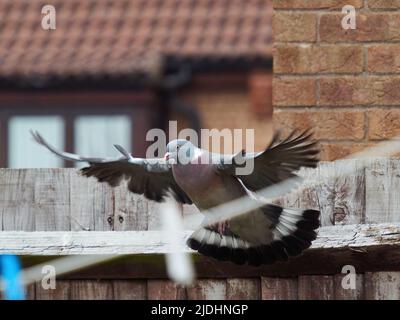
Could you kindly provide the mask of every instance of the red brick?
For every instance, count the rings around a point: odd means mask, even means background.
[[[249,77],[249,93],[251,104],[252,110],[257,114],[269,117],[271,117],[273,112],[272,107],[272,73],[262,72],[252,72]]]
[[[273,80],[273,106],[312,106],[316,104],[316,80],[311,78],[291,77],[275,77]]]
[[[321,160],[328,161],[332,161],[343,158],[350,155],[371,147],[375,144],[371,143],[320,143],[320,148],[321,152],[320,156]]]
[[[346,5],[351,5],[355,7],[355,8],[359,8],[363,7],[363,0],[273,0],[273,5],[274,9],[339,9]]]
[[[317,38],[317,32],[316,28],[317,22],[317,15],[313,13],[296,12],[298,13],[281,12],[275,11],[273,19],[273,32],[275,41],[280,42],[291,42],[298,41],[311,42],[315,42]]]
[[[363,71],[363,48],[360,46],[337,45],[319,46],[318,47],[311,45],[280,45],[276,47],[274,58],[274,72],[279,73],[359,73]]]
[[[362,14],[358,13],[356,17],[356,29],[352,30],[353,29],[346,30],[342,28],[341,22],[345,14],[337,13],[326,13],[321,16],[320,25],[320,41],[333,43],[346,41],[351,42],[382,41],[400,41],[400,13],[374,13]]]
[[[294,129],[298,129],[303,130],[307,128],[311,128],[314,130],[316,139],[335,140],[360,140],[364,138],[365,128],[365,118],[364,111],[340,110],[336,110],[332,111],[328,110],[312,110],[308,109],[302,110],[288,110],[280,109],[274,111],[274,122],[275,126],[283,129],[288,132]]]
[[[400,105],[400,76],[371,76],[366,78],[362,77],[337,77],[321,78],[320,83],[320,105],[333,105],[342,106],[365,105]]]
[[[380,45],[375,45],[368,48],[368,71],[378,73],[400,73],[400,45],[395,45],[384,44]]]
[[[400,0],[369,0],[368,3],[368,7],[372,9],[400,9]]]
[[[400,135],[400,109],[374,109],[368,111],[367,114],[369,125],[369,131],[368,135],[369,139],[374,140],[386,139],[394,137]]]

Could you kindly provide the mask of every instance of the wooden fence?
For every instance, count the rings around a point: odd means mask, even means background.
[[[372,159],[365,168],[363,162],[358,160],[346,160],[329,163],[321,163],[318,169],[301,171],[306,180],[301,187],[278,201],[283,205],[291,207],[318,208],[322,211],[322,227],[318,238],[310,249],[301,256],[288,262],[258,268],[237,266],[194,255],[199,280],[192,287],[186,288],[175,285],[166,278],[163,261],[162,250],[146,251],[151,245],[136,243],[134,232],[130,243],[128,234],[118,231],[152,231],[159,236],[159,205],[131,193],[123,186],[114,189],[78,175],[76,169],[0,169],[0,220],[1,224],[0,241],[0,253],[23,253],[23,263],[27,266],[59,256],[80,253],[72,250],[70,242],[60,242],[61,231],[75,231],[69,234],[69,240],[83,248],[89,239],[103,239],[97,249],[100,255],[111,248],[124,248],[130,255],[105,265],[96,266],[58,279],[56,290],[44,290],[40,284],[28,286],[27,291],[29,299],[237,299],[400,299],[400,293],[400,192],[400,159]],[[341,270],[344,265],[353,265],[358,273],[356,289],[343,289],[341,284],[343,276]],[[195,208],[184,206],[185,215],[197,212]],[[342,175],[343,168],[353,168],[352,175]],[[333,173],[337,174],[335,179],[327,178]],[[36,234],[30,231],[45,231]]]

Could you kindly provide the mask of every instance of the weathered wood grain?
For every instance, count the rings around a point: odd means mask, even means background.
[[[354,159],[352,160],[338,161],[330,163],[321,163],[316,170],[305,169],[300,171],[305,180],[301,188],[297,191],[293,197],[302,204],[302,208],[308,207],[320,209],[321,213],[321,226],[356,224],[364,221],[365,203],[365,171],[363,163]],[[319,299],[321,298],[311,295],[316,293],[326,298],[332,299],[332,278],[328,278],[317,276],[304,276],[299,281],[299,299]],[[357,298],[358,291],[354,290],[351,293],[335,287],[335,298],[340,299],[348,299],[353,298],[352,293]],[[320,288],[322,292],[314,291],[312,287]],[[346,263],[344,258],[341,263]],[[351,174],[347,173],[351,170]]]
[[[148,209],[148,202],[143,196],[139,196],[129,192],[127,192],[127,184],[126,182],[113,189],[114,195],[114,230],[122,231],[129,230],[148,230],[148,220],[149,216]]]
[[[300,174],[305,178],[304,184],[278,201],[284,206],[321,209],[321,227],[319,237],[303,255],[287,262],[255,268],[217,261],[194,254],[196,269],[202,278],[194,287],[186,289],[175,285],[166,280],[165,266],[160,255],[170,251],[160,233],[129,233],[133,230],[160,230],[159,205],[129,192],[124,184],[114,189],[78,174],[76,169],[0,169],[0,229],[0,253],[13,253],[34,256],[49,257],[80,254],[129,254],[130,256],[111,268],[99,266],[84,270],[58,281],[61,286],[54,291],[43,291],[38,283],[28,288],[28,297],[39,299],[96,298],[96,290],[98,298],[135,299],[150,297],[177,298],[249,298],[261,297],[267,299],[309,299],[321,296],[330,299],[395,299],[399,296],[400,247],[400,159],[347,160],[320,164],[317,170],[301,170]],[[344,290],[341,286],[341,267],[346,264],[353,264],[359,273],[367,272],[365,276],[357,275],[357,290]],[[199,212],[194,206],[183,206],[184,215]],[[377,223],[373,225],[349,225],[362,222]],[[190,231],[181,234],[183,244]],[[66,234],[53,231],[79,231]],[[105,278],[111,280],[96,282],[96,278]],[[137,278],[151,278],[155,280],[141,280]],[[287,278],[299,275],[301,279]],[[244,275],[252,279],[241,279]],[[12,231],[28,231],[22,233]]]
[[[351,159],[342,161],[330,162],[321,162],[316,170],[310,169],[303,169],[299,171],[299,175],[304,179],[303,183],[298,188],[281,198],[281,204],[286,207],[319,209],[321,212],[321,226],[328,226],[338,224],[353,224],[360,223],[364,220],[365,198],[365,174],[364,165],[358,160]],[[352,174],[346,174],[350,170]]]
[[[365,298],[369,300],[400,300],[400,272],[367,272],[365,275]]]
[[[160,214],[161,216],[161,204],[153,201],[147,201],[143,202],[143,206],[147,206],[144,208],[147,212],[148,214],[148,230],[161,230],[162,228]]]
[[[0,212],[3,228],[9,230],[10,221],[19,230],[31,230],[33,224],[35,230],[52,230],[52,224],[59,230],[89,230],[88,225],[95,225],[95,230],[134,230],[157,229],[158,213],[153,202],[149,202],[141,196],[130,193],[127,189],[125,183],[114,189],[103,183],[80,176],[76,169],[0,169],[0,185],[4,191],[0,197]],[[367,216],[367,222],[387,222],[398,221],[399,215],[400,198],[397,191],[400,187],[400,161],[396,159],[376,159],[367,161],[367,166],[364,170],[364,161],[352,159],[333,162],[321,162],[317,170],[304,169],[299,172],[304,178],[304,184],[284,197],[283,205],[306,208],[321,208],[321,225],[360,223]]]
[[[34,189],[34,196],[31,213],[34,217],[35,223],[35,231],[54,231],[58,230],[63,231],[71,229],[70,208],[70,189],[71,181],[70,176],[70,171],[66,171],[62,169],[40,169],[35,176]]]
[[[35,285],[36,300],[69,300],[71,297],[71,285],[70,281],[60,280],[56,280],[56,285],[55,289],[44,289],[41,284],[40,282]]]
[[[184,287],[169,280],[161,279],[156,279],[154,280],[148,280],[147,287],[147,298],[155,300],[181,300],[187,298],[186,291]]]
[[[346,275],[342,274],[338,274],[334,276],[334,294],[335,300],[357,300],[364,299],[364,275],[360,274],[356,274],[356,286],[353,290],[353,288],[343,288],[342,283],[343,277]]]
[[[114,230],[115,202],[114,190],[106,184],[99,183],[93,178],[89,179],[80,175],[76,170],[70,170],[71,177],[70,194],[71,201],[70,204],[71,229],[84,232],[87,231],[109,231]],[[101,300],[112,299],[119,286],[114,287],[113,281],[97,281],[84,279],[86,280],[75,280],[66,282],[64,287],[69,291],[69,299],[76,300],[86,299],[93,300]],[[68,235],[64,240],[68,241]]]
[[[187,294],[189,300],[225,300],[227,293],[227,287],[226,280],[214,279],[199,279],[191,286],[187,288]]]
[[[308,170],[304,169],[305,172],[308,172],[308,176],[305,176],[305,184],[311,183],[317,195],[317,204],[315,209],[319,209],[321,213],[320,222],[321,220],[321,226],[329,226],[333,225],[333,219],[335,208],[335,196],[334,192],[335,186],[335,181],[331,177],[332,174],[334,174],[334,167],[333,163],[323,162],[318,166],[317,170]]]
[[[80,281],[76,280],[71,282],[71,300],[112,300],[114,296],[113,293],[113,286],[112,281],[106,280],[98,280],[100,281],[92,280],[84,280]]]
[[[319,236],[310,249],[306,250],[302,255],[287,261],[259,267],[237,266],[228,262],[219,262],[213,259],[194,255],[196,269],[199,276],[223,278],[230,277],[240,277],[244,274],[248,277],[270,276],[289,277],[296,275],[335,274],[340,273],[343,265],[349,264],[353,265],[358,273],[369,271],[389,271],[400,270],[400,237],[399,224],[380,224],[378,225],[340,225],[321,228]],[[116,232],[17,232],[0,232],[0,253],[22,254],[26,257],[33,255],[46,257],[51,256],[85,254],[129,254],[130,258],[114,264],[112,268],[106,268],[98,266],[71,275],[69,279],[94,279],[98,278],[117,279],[148,278],[166,278],[165,267],[161,254],[169,252],[170,248],[165,243],[161,232],[156,231]],[[182,233],[182,244],[190,233]],[[187,252],[191,252],[188,248],[184,248]]]
[[[115,300],[143,300],[147,298],[147,282],[144,280],[113,280],[112,284],[113,286],[113,295]]]
[[[348,160],[342,160],[333,162],[335,174],[337,177],[334,181],[334,193],[332,198],[334,199],[334,209],[332,219],[333,224],[356,224],[364,222],[365,202],[365,169],[361,162],[352,158]],[[347,170],[352,170],[351,174],[346,173]]]
[[[149,211],[148,213],[149,203],[143,196],[139,196],[127,191],[127,183],[126,181],[119,186],[113,189],[108,187],[107,194],[111,195],[111,202],[105,205],[113,209],[113,217],[112,222],[110,225],[111,217],[108,220],[108,225],[114,230],[120,231],[133,230],[148,230]],[[147,298],[147,281],[143,280],[112,280],[113,290],[113,296],[115,300],[142,300]],[[105,208],[105,212],[107,212],[107,208]],[[108,215],[104,214],[105,218]],[[106,219],[101,220],[105,221]]]
[[[298,278],[281,278],[261,277],[261,296],[262,300],[298,300]]]
[[[34,188],[36,177],[38,171],[23,169],[18,170],[6,169],[0,169],[0,189],[1,187],[0,198],[1,222],[2,230],[10,230],[31,231],[35,231],[35,217],[33,213],[34,207]]]
[[[400,221],[400,163],[399,159],[376,159],[371,161],[371,164],[366,169],[365,177],[366,183],[366,202],[365,215],[367,223],[395,222]]]
[[[226,286],[226,299],[241,300],[256,300],[260,299],[260,294],[261,290],[260,285],[260,279],[235,278],[228,278]]]
[[[298,296],[299,300],[334,300],[334,281],[333,276],[323,275],[313,275],[309,276],[298,276]]]
[[[280,200],[280,205],[286,207],[307,209],[319,209],[318,198],[318,191],[315,185],[317,182],[317,178],[318,176],[316,170],[301,169],[298,174],[303,178],[303,182],[296,188],[295,185],[293,190],[284,196]]]
[[[98,254],[110,255],[115,254],[162,254],[167,253],[174,249],[165,241],[162,231],[152,231],[94,232],[39,232],[5,231],[0,233],[0,254],[40,255],[44,256],[53,255]],[[383,246],[388,246],[395,251],[400,245],[400,223],[381,224],[341,225],[320,228],[317,238],[306,252],[310,255],[314,252],[319,253],[320,250],[335,250],[336,254],[349,251],[367,251],[371,253]],[[181,249],[189,253],[195,253],[185,246],[185,241],[190,235],[192,231],[184,231],[180,235],[182,245]]]
[[[43,221],[42,217],[36,217],[35,194],[35,184],[37,176],[43,176],[43,170],[38,170],[38,172],[33,172],[30,170],[4,170],[0,169],[0,186],[1,190],[0,195],[0,230],[15,230],[34,231],[37,226],[36,224]],[[25,298],[28,300],[36,300],[36,295],[35,290],[36,284],[32,284],[25,287]]]
[[[80,175],[75,170],[70,172],[71,176],[71,181],[70,192],[71,196],[70,208],[71,230],[78,231],[91,231],[95,230],[102,231],[110,231],[114,229],[114,196],[113,189],[105,184],[99,183],[93,178],[88,179]]]

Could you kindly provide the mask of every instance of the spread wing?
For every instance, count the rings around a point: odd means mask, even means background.
[[[299,170],[302,167],[316,167],[319,160],[318,155],[319,151],[316,145],[318,143],[312,139],[312,133],[307,130],[299,134],[294,131],[285,139],[279,142],[279,133],[275,134],[270,144],[265,151],[258,153],[251,153],[247,154],[243,151],[235,155],[229,157],[231,158],[224,157],[220,164],[217,165],[217,169],[222,173],[233,175],[240,179],[247,188],[252,191],[256,191],[280,182],[289,178],[296,177],[295,171]],[[249,161],[253,161],[253,170],[248,174],[239,174],[237,169],[245,167]]]
[[[125,149],[118,145],[114,146],[123,156],[116,159],[92,158],[84,157],[71,153],[59,151],[47,143],[39,133],[31,131],[31,133],[36,142],[42,145],[55,154],[63,159],[71,161],[88,162],[90,166],[80,169],[83,175],[89,177],[96,177],[99,182],[105,182],[114,187],[120,184],[123,179],[128,179],[128,188],[132,193],[143,194],[146,198],[160,202],[170,192],[176,200],[184,204],[192,204],[191,200],[187,195],[177,184],[174,179],[170,165],[165,160],[156,158],[151,159],[135,158],[130,155]]]

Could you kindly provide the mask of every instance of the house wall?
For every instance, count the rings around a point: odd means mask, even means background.
[[[274,122],[287,129],[312,127],[321,143],[323,151],[322,158],[326,160],[334,160],[374,144],[379,141],[391,138],[400,134],[400,44],[400,2],[385,0],[316,0],[312,1],[292,0],[274,0],[274,17],[273,26],[275,42],[273,98],[274,110]],[[356,9],[356,30],[346,30],[342,28],[341,23],[343,16],[341,10],[343,5],[353,5]]]
[[[0,167],[12,166],[9,162],[10,137],[8,124],[14,116],[40,116],[56,115],[62,117],[64,125],[64,146],[66,150],[77,152],[74,141],[74,118],[83,115],[125,115],[129,117],[132,129],[131,144],[124,147],[132,150],[135,156],[145,156],[148,143],[145,134],[159,122],[158,118],[163,115],[162,110],[157,106],[152,92],[148,90],[138,91],[128,91],[62,90],[58,91],[44,90],[3,90],[0,95]],[[63,165],[73,165],[67,162]]]
[[[195,107],[200,116],[202,124],[202,128],[222,130],[226,128],[231,129],[254,129],[255,142],[254,145],[255,150],[263,150],[267,145],[271,138],[272,128],[272,75],[271,71],[265,70],[242,75],[226,75],[215,79],[212,75],[202,79],[195,79],[191,87],[184,91],[181,96],[186,101]],[[238,144],[234,150],[235,152],[240,151],[240,147]]]

